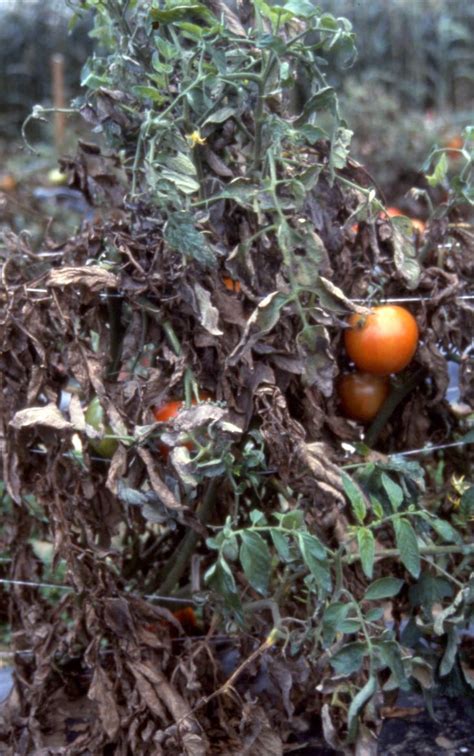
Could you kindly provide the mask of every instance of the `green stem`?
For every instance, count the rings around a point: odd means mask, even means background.
[[[188,530],[178,547],[173,558],[166,564],[167,575],[159,587],[157,592],[162,595],[168,595],[175,587],[185,572],[200,538],[200,535],[193,530]],[[198,508],[197,514],[202,524],[206,525],[210,518],[214,509],[217,489],[220,482],[217,478],[211,480]]]
[[[380,433],[386,425],[390,417],[396,408],[407,395],[412,392],[416,385],[420,382],[423,372],[421,369],[406,378],[402,384],[394,388],[378,413],[367,432],[364,440],[368,447],[372,447],[376,441]]]
[[[474,554],[474,544],[467,544],[463,545],[429,546],[423,547],[419,547],[420,556],[458,555],[467,555]],[[398,548],[394,548],[380,550],[375,552],[375,560],[397,557],[401,554]],[[342,560],[345,564],[351,564],[360,560],[360,554],[351,554],[343,557]]]

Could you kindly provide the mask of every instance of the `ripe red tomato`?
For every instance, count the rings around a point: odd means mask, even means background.
[[[180,409],[184,406],[184,402],[181,400],[174,401],[169,401],[161,407],[153,409],[153,413],[156,420],[160,422],[166,422],[174,418],[178,413]],[[191,404],[196,404],[195,399]]]
[[[185,635],[195,635],[199,634],[199,628],[196,614],[193,608],[189,606],[172,612],[173,616],[179,621],[184,631]],[[179,636],[178,628],[173,624],[165,620],[159,621],[145,625],[145,629],[149,632],[156,633],[162,633],[164,628],[168,628],[170,632],[171,637],[175,638]]]
[[[365,423],[369,422],[375,417],[388,396],[390,389],[389,377],[357,372],[343,375],[338,379],[337,389],[342,410],[347,417]]]
[[[167,422],[175,418],[178,413],[185,405],[184,401],[180,400],[170,400],[160,407],[154,408],[152,411],[156,420],[160,422]],[[168,459],[169,449],[165,444],[161,444],[159,447],[160,452],[166,461],[167,457]],[[200,400],[205,401],[211,397],[206,393],[200,393]],[[182,444],[191,451],[194,448],[192,443]],[[197,404],[197,401],[193,398],[192,403],[193,406]]]
[[[385,375],[403,370],[410,362],[417,348],[419,333],[417,322],[411,313],[403,307],[396,305],[384,305],[374,308],[368,316],[355,313],[350,316],[348,323],[350,327],[344,333],[345,346],[349,356],[360,370],[377,375]]]

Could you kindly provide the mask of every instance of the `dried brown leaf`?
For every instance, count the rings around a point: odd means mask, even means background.
[[[64,416],[56,405],[51,403],[43,407],[33,407],[18,411],[10,422],[11,427],[17,430],[30,427],[43,426],[56,430],[71,430],[75,428],[72,423],[66,420]]]
[[[51,270],[46,280],[47,285],[55,287],[62,287],[72,285],[83,285],[93,292],[99,292],[109,288],[117,288],[118,284],[118,279],[115,274],[99,266],[98,265],[87,267],[65,267]]]

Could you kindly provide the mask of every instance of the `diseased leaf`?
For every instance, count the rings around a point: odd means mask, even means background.
[[[17,411],[10,423],[10,426],[17,430],[24,428],[39,426],[47,427],[56,430],[73,430],[74,426],[67,420],[59,409],[53,402],[47,405],[40,407],[32,407]]]
[[[218,327],[219,317],[219,310],[211,303],[211,295],[209,291],[203,287],[198,282],[194,282],[194,290],[199,307],[200,321],[201,324],[206,331],[213,335],[219,336],[223,334],[223,331]]]
[[[91,291],[98,292],[110,288],[114,289],[118,287],[119,280],[115,274],[108,270],[98,265],[90,265],[92,266],[74,267],[65,267],[54,269],[48,274],[47,281],[48,286],[58,287],[84,285]]]
[[[171,248],[181,253],[184,258],[190,258],[195,260],[206,268],[214,268],[217,264],[216,258],[212,249],[208,244],[204,236],[196,228],[192,216],[185,212],[175,212],[169,217],[164,229],[164,238]]]

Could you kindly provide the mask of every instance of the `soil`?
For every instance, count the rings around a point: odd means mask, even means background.
[[[395,717],[384,721],[379,741],[378,750],[379,756],[395,756],[399,754],[409,754],[415,756],[435,755],[454,756],[474,753],[474,708],[470,699],[442,697],[435,699],[434,707],[435,719],[431,717],[424,704],[423,697],[414,693],[401,693],[398,699],[397,706],[401,709],[418,711],[414,716]],[[292,756],[337,756],[342,753],[325,746],[320,733],[314,732],[311,738],[312,745],[292,751]],[[8,668],[0,669],[0,703],[8,695],[12,680],[12,670]]]

